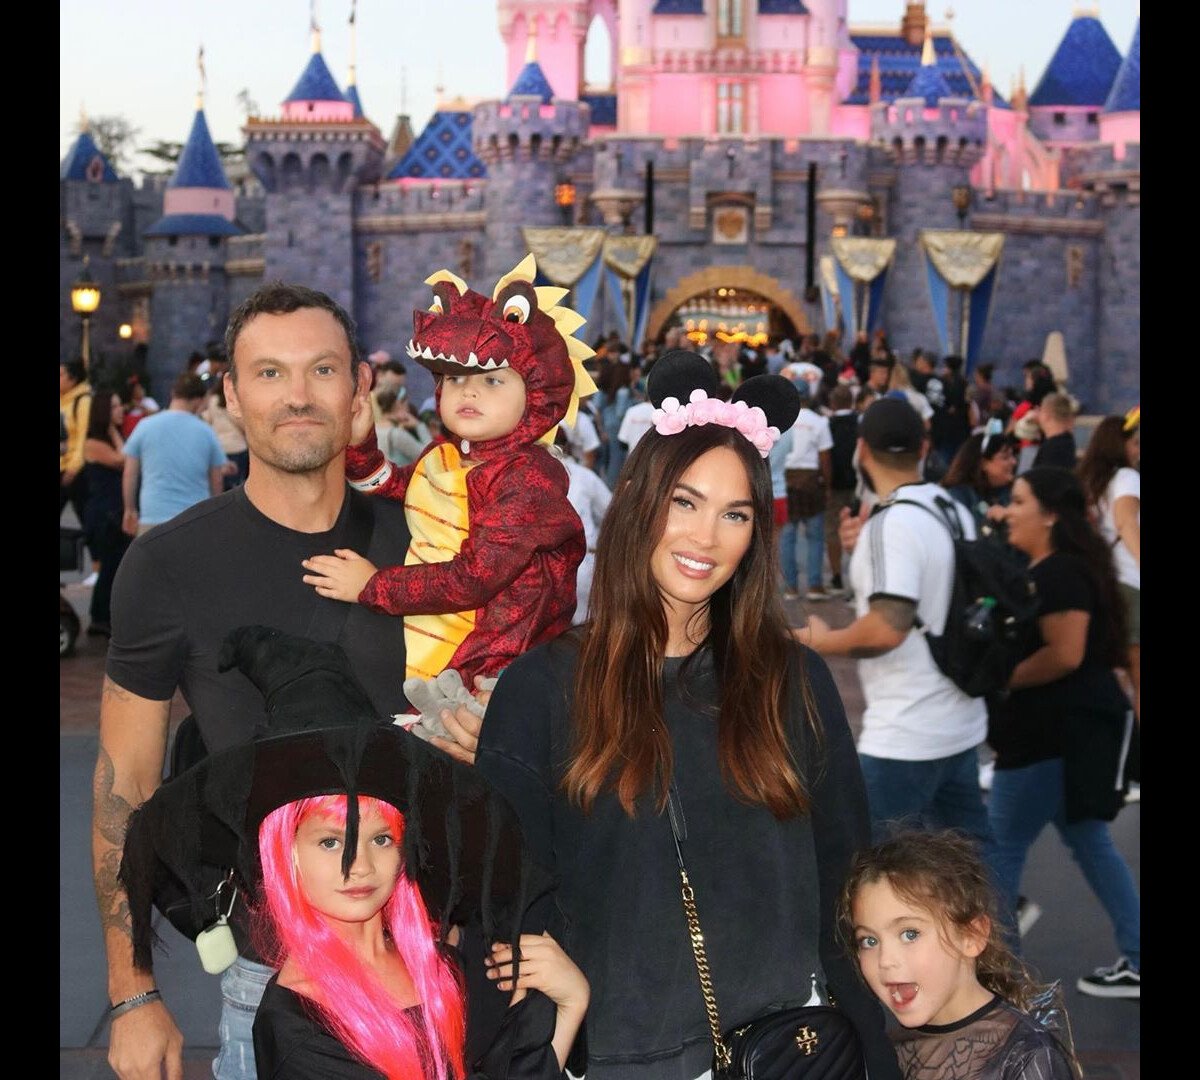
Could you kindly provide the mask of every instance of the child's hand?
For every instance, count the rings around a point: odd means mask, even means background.
[[[589,999],[589,985],[582,972],[549,934],[535,935],[525,934],[520,937],[521,958],[515,1000],[520,1000],[530,988],[539,990],[552,1000],[563,1011],[584,1013]],[[491,959],[485,959],[488,977],[496,981],[499,989],[507,991],[512,989],[512,946],[503,942],[492,945]]]
[[[302,577],[303,582],[314,586],[320,596],[354,603],[365,586],[378,569],[363,557],[348,549],[336,549],[334,555],[319,555],[302,561],[302,566],[310,572]]]

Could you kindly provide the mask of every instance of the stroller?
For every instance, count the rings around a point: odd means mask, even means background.
[[[60,572],[69,571],[82,571],[84,563],[84,550],[85,544],[84,533],[81,529],[60,526]],[[73,607],[63,592],[63,585],[60,580],[60,659],[71,656],[74,651],[81,629],[80,620]]]

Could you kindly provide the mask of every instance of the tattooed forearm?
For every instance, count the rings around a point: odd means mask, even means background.
[[[128,801],[114,792],[115,769],[107,751],[101,746],[99,752],[93,783],[94,806],[94,825],[96,830],[105,840],[119,848],[123,845],[128,819],[134,808]]]
[[[115,769],[108,753],[101,745],[94,777],[93,791],[94,797],[93,830],[95,888],[102,927],[107,932],[110,928],[131,939],[128,902],[124,890],[117,881],[126,826],[133,807],[127,800],[114,792]]]

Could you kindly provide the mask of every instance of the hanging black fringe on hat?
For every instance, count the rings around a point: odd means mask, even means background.
[[[152,965],[154,906],[191,938],[215,921],[215,887],[232,872],[234,884],[253,906],[261,900],[258,826],[271,811],[299,799],[328,794],[348,795],[343,873],[347,876],[357,848],[358,796],[375,797],[396,807],[405,819],[403,853],[406,876],[417,886],[432,917],[440,918],[443,941],[450,928],[479,918],[489,943],[501,925],[517,936],[526,905],[549,888],[551,879],[529,858],[514,811],[477,773],[377,715],[338,645],[311,642],[264,626],[243,627],[230,634],[221,650],[220,669],[240,668],[265,696],[267,723],[250,742],[211,755],[163,786],[130,817],[119,875],[130,902],[135,967],[148,972]]]

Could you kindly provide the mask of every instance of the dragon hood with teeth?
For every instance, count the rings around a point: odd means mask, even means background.
[[[434,273],[425,282],[433,288],[434,300],[429,310],[413,312],[414,332],[406,353],[435,374],[464,375],[502,368],[514,370],[525,382],[526,410],[516,429],[504,437],[468,444],[447,426],[446,433],[469,456],[480,461],[537,441],[551,445],[559,422],[575,423],[580,399],[597,390],[582,364],[594,351],[573,334],[586,321],[579,314],[558,304],[569,291],[560,287],[535,286],[536,264],[532,253],[498,281],[490,299],[468,288],[465,282],[446,269]],[[435,391],[440,405],[441,382]]]

